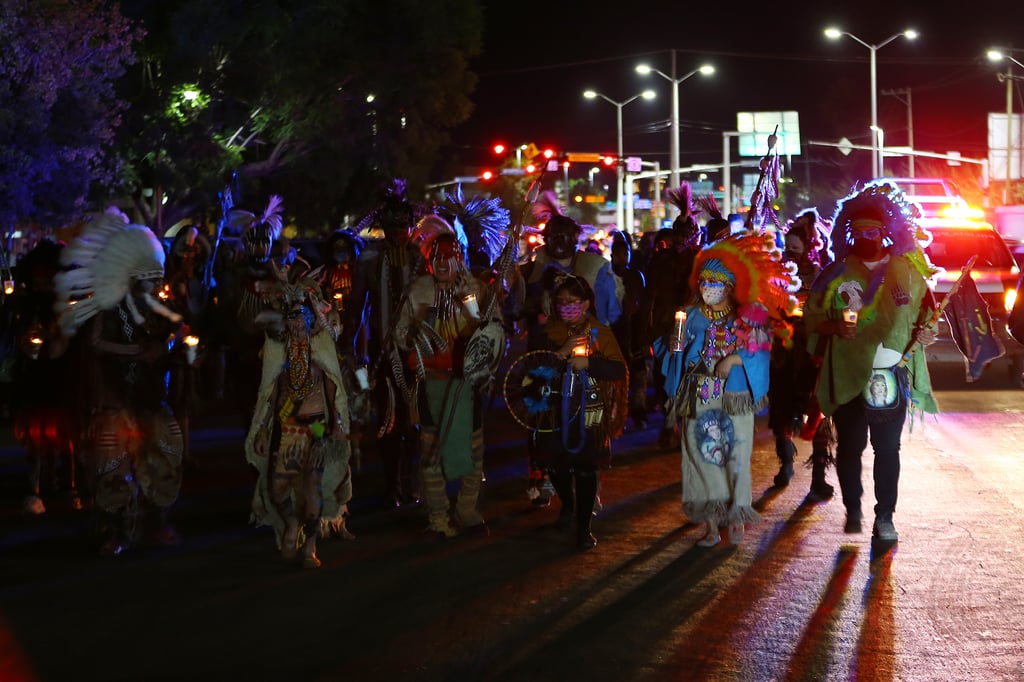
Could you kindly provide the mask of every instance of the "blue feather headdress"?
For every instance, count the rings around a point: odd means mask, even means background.
[[[471,267],[489,268],[495,261],[501,252],[510,222],[510,211],[502,206],[500,198],[489,199],[476,196],[466,201],[461,185],[457,185],[454,193],[446,193],[444,202],[438,207],[437,212],[450,221],[464,246],[467,258]]]

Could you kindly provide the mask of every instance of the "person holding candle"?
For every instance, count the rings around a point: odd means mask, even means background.
[[[531,442],[536,464],[547,474],[561,502],[558,528],[570,530],[575,519],[577,547],[584,550],[593,548],[597,543],[590,529],[599,482],[598,473],[610,463],[614,415],[625,410],[627,370],[626,364],[614,335],[608,327],[600,323],[593,313],[593,293],[585,279],[571,274],[562,274],[557,279],[553,294],[556,313],[546,324],[544,349],[553,351],[568,362],[567,371],[576,372],[584,400],[578,412],[563,421],[558,432],[531,431]]]
[[[488,529],[478,507],[483,475],[483,402],[480,395],[462,376],[466,344],[480,323],[477,303],[483,295],[483,285],[467,271],[465,253],[459,234],[441,216],[429,215],[420,220],[411,236],[427,263],[428,273],[413,281],[396,323],[395,342],[406,354],[417,379],[413,389],[413,408],[420,427],[420,478],[422,499],[428,518],[427,532],[442,538],[454,537],[461,528],[487,535]],[[446,482],[455,480],[461,482],[453,514],[446,492]]]
[[[893,521],[898,495],[900,439],[908,408],[937,413],[924,353],[917,350],[935,339],[934,301],[926,281],[934,272],[920,244],[929,236],[916,223],[920,213],[893,184],[876,181],[840,200],[830,240],[835,262],[816,279],[805,310],[809,349],[823,348],[817,398],[823,413],[833,418],[837,436],[836,467],[846,512],[845,533],[860,533],[862,528],[862,455],[870,437],[874,452],[875,538],[893,543],[899,539]],[[883,375],[888,385],[898,387],[879,405],[868,388],[876,375]]]
[[[697,544],[708,547],[721,542],[720,527],[728,526],[730,543],[739,544],[744,536],[744,525],[760,519],[752,504],[750,461],[753,447],[755,414],[766,405],[769,380],[769,359],[773,333],[785,338],[792,334],[783,316],[796,305],[785,287],[792,281],[769,234],[747,234],[724,238],[697,254],[691,284],[700,299],[685,312],[685,345],[681,353],[686,371],[675,398],[676,414],[682,418],[682,499],[684,512],[691,521],[705,524],[705,533]]]

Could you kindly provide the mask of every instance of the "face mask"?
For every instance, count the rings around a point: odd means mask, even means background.
[[[700,290],[701,296],[705,304],[711,306],[721,303],[726,298],[726,284],[717,282],[711,283],[700,283]]]
[[[851,253],[861,259],[869,261],[876,260],[882,255],[882,247],[881,243],[872,239],[854,239],[851,249]]]
[[[564,304],[559,304],[557,308],[560,318],[564,321],[574,321],[581,317],[584,311],[584,305],[581,301],[580,303]]]

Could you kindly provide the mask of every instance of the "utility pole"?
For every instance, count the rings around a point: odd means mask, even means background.
[[[883,90],[881,94],[895,97],[902,103],[906,105],[907,109],[908,145],[910,149],[908,173],[908,177],[915,178],[915,165],[913,127],[912,104],[912,91],[909,87],[901,89]],[[904,100],[903,94],[906,96]]]

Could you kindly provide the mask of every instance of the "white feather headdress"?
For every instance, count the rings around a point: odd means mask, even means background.
[[[115,210],[109,210],[91,221],[80,235],[61,254],[61,264],[69,269],[58,274],[55,279],[57,298],[55,310],[59,317],[62,330],[69,336],[74,335],[81,326],[99,312],[112,309],[128,296],[133,280],[162,278],[164,274],[165,253],[159,241],[149,228],[139,225],[130,225],[125,215]],[[144,299],[150,309],[174,321],[181,320],[180,316],[167,309],[155,299],[147,295]],[[129,299],[128,305],[136,322],[141,323],[143,319]]]

